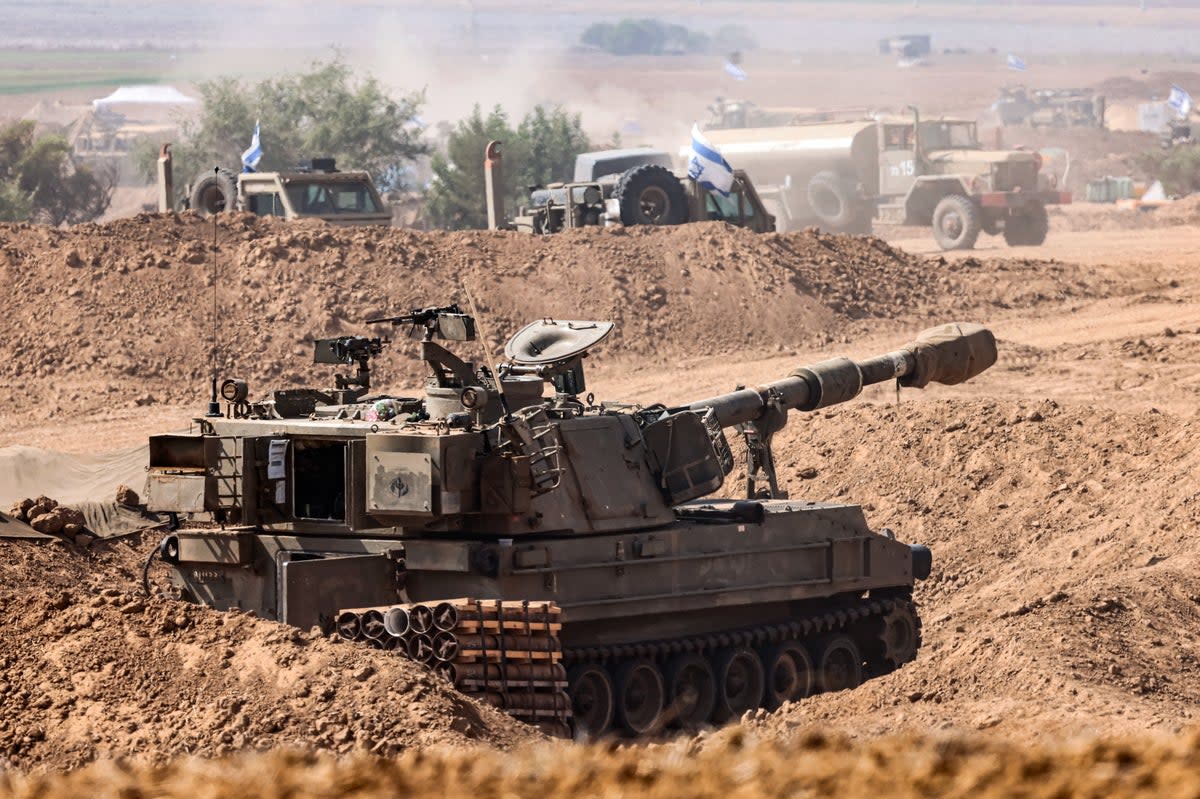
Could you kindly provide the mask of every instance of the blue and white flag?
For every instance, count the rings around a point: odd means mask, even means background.
[[[1007,66],[1010,70],[1023,71],[1027,70],[1027,65],[1025,61],[1018,56],[1010,53],[1007,57]]]
[[[1191,112],[1193,105],[1192,99],[1187,91],[1176,85],[1172,85],[1170,91],[1167,101],[1167,105],[1175,111],[1180,118],[1186,118]]]
[[[703,135],[699,128],[698,124],[694,124],[692,131],[691,155],[689,159],[688,173],[690,178],[711,192],[719,194],[724,197],[728,197],[733,184],[733,169],[719,152]]]
[[[735,80],[742,81],[747,80],[747,74],[736,64],[730,61],[727,61],[724,66],[724,71]]]
[[[250,147],[243,152],[241,158],[245,172],[253,172],[262,157],[262,151],[260,140],[259,122],[256,119],[256,123]]]

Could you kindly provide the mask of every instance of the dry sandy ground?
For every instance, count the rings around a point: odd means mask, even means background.
[[[683,401],[778,377],[800,364],[837,354],[863,356],[893,348],[935,320],[962,319],[988,323],[999,337],[1001,361],[969,385],[895,395],[890,387],[874,387],[853,405],[795,419],[778,439],[782,476],[793,496],[861,501],[873,523],[934,547],[935,575],[918,589],[927,641],[917,662],[850,693],[813,698],[745,724],[774,741],[814,723],[858,737],[933,731],[1052,741],[1074,735],[1176,733],[1189,728],[1200,709],[1199,571],[1200,494],[1195,484],[1200,300],[1194,269],[1200,234],[1194,227],[1053,233],[1048,246],[1035,250],[989,249],[943,257],[922,238],[902,242],[916,256],[877,241],[806,234],[757,238],[715,225],[620,234],[596,230],[553,242],[500,234],[334,233],[238,217],[221,227],[222,246],[236,255],[245,304],[229,302],[225,328],[254,343],[255,384],[313,375],[295,342],[311,330],[356,329],[328,303],[326,278],[340,274],[340,295],[369,307],[391,295],[405,308],[458,272],[474,280],[490,272],[497,294],[480,294],[497,335],[551,302],[553,313],[598,317],[610,310],[626,329],[591,366],[592,387],[601,398]],[[174,374],[205,375],[204,325],[174,341],[166,332],[189,314],[159,291],[204,284],[207,266],[190,263],[189,221],[149,218],[61,233],[10,227],[3,247],[24,298],[7,340],[51,340],[82,312],[107,330],[54,373],[40,374],[26,347],[10,353],[0,391],[6,422],[0,441],[87,453],[136,446],[146,434],[180,427],[201,405],[194,378],[173,386]],[[1,735],[15,764],[72,765],[128,745],[141,733],[107,729],[99,741],[77,737],[68,703],[102,716],[106,693],[70,691],[68,674],[37,686],[39,636],[70,646],[59,627],[8,623],[10,667],[25,691]],[[34,576],[49,568],[36,549],[15,562],[4,582],[17,619],[39,619],[21,606],[87,606],[88,578],[65,600]],[[103,604],[83,613],[149,643],[167,610],[151,607],[127,614]],[[185,717],[154,710],[143,739],[154,758],[180,751],[172,725]],[[401,750],[426,740],[407,728],[389,733],[368,718],[339,741],[387,739]],[[274,640],[268,626],[231,628],[234,652],[295,645]],[[421,266],[400,284],[369,272],[370,259]],[[69,298],[75,314],[47,313],[71,276],[87,290]],[[11,748],[22,723],[47,714],[40,739]],[[68,584],[90,569],[74,555],[49,571]],[[315,665],[333,655],[305,648],[269,655]],[[116,579],[122,607],[136,567],[124,579],[102,564],[91,582]],[[466,741],[449,726],[459,711],[445,705],[433,713],[453,743]],[[244,721],[270,746],[270,716],[265,709]],[[342,745],[287,730],[288,739],[324,748]],[[399,350],[386,357],[392,379],[406,378]],[[218,641],[220,626],[201,613],[195,627]],[[102,388],[103,404],[63,401]],[[195,641],[176,630],[170,646],[184,653]],[[116,563],[134,562],[153,543],[145,540]],[[292,317],[273,304],[291,286]],[[103,646],[104,626],[88,629],[90,647]],[[488,740],[511,740],[490,721]],[[241,320],[276,317],[269,330]],[[376,665],[387,680],[415,679]],[[137,405],[148,392],[170,400]],[[156,368],[138,367],[147,351]]]

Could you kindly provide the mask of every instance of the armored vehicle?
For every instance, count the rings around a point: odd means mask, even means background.
[[[1056,190],[1054,178],[1041,176],[1041,155],[1025,150],[986,150],[978,141],[976,122],[944,119],[922,121],[916,113],[913,117],[768,128],[710,131],[708,137],[731,164],[744,170],[768,199],[781,231],[814,224],[835,232],[868,233],[874,220],[880,223],[932,227],[935,241],[945,250],[973,248],[981,232],[1000,235],[1012,246],[1043,244],[1048,231],[1047,205],[1071,202],[1071,194]]]
[[[999,95],[993,107],[1004,126],[1027,124],[1031,127],[1087,127],[1104,129],[1105,125],[1106,99],[1104,95],[1096,93],[1089,89],[1042,89],[1028,90],[1022,86],[1001,88]]]
[[[520,209],[513,223],[517,230],[530,233],[546,234],[583,226],[618,224],[631,225],[675,225],[698,221],[719,220],[760,233],[775,230],[775,220],[766,210],[753,185],[744,172],[735,171],[733,186],[728,196],[715,195],[684,174],[674,174],[670,154],[643,147],[585,153],[577,155],[573,180],[567,183],[555,183],[532,188],[528,205]]]
[[[367,172],[338,170],[334,158],[317,158],[307,165],[288,172],[245,172],[238,174],[219,168],[200,176],[190,188],[190,207],[205,216],[227,210],[247,211],[262,216],[275,216],[288,219],[317,218],[336,225],[390,225],[392,216]]]
[[[440,340],[467,342],[476,338],[475,319],[452,304],[373,321],[422,330],[419,356],[429,370],[422,394],[379,393],[371,387],[370,362],[389,340],[352,335],[316,341],[316,362],[357,366],[326,389],[289,387],[253,400],[244,380],[224,379],[194,433],[151,437],[148,504],[182,522],[159,547],[185,597],[220,609],[238,608],[303,628],[316,626],[433,664],[457,685],[519,716],[594,736],[616,729],[636,736],[670,724],[695,727],[824,691],[847,689],[914,659],[921,640],[912,586],[931,572],[931,551],[869,527],[859,505],[789,498],[778,483],[771,443],[792,410],[813,411],[851,400],[866,385],[895,379],[905,386],[960,383],[989,367],[997,357],[992,334],[978,325],[953,324],[927,331],[903,348],[859,362],[838,358],[799,368],[780,380],[678,405],[599,402],[587,390],[583,366],[589,351],[612,333],[610,322],[540,319],[508,340],[503,364],[478,367],[452,353]],[[716,498],[734,464],[726,431],[738,433],[748,454],[744,497]]]

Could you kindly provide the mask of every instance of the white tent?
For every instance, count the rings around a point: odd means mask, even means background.
[[[92,101],[93,107],[97,109],[106,106],[121,104],[188,105],[199,101],[185,95],[172,86],[142,85],[138,86],[122,86],[109,95]]]

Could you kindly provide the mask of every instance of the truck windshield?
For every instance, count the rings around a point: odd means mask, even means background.
[[[323,215],[349,213],[378,213],[380,209],[370,188],[365,182],[347,181],[342,182],[293,180],[288,182],[286,189],[290,201],[297,214]]]
[[[948,149],[969,149],[978,147],[975,122],[965,122],[929,121],[920,123],[921,139],[922,146],[927,150]]]

